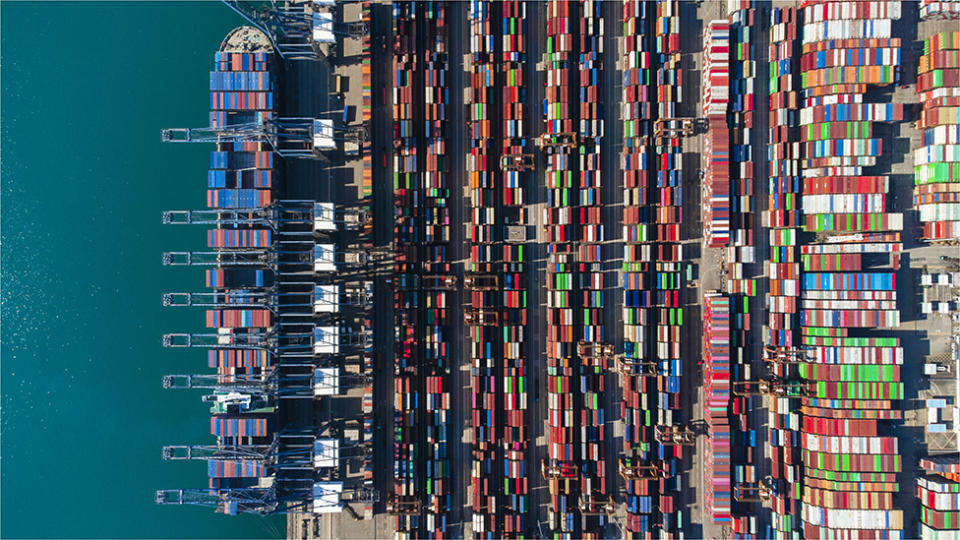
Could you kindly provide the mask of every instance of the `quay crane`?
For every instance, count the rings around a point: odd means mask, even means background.
[[[260,249],[243,248],[239,249],[228,248],[212,251],[174,252],[166,252],[162,254],[163,266],[261,266],[274,268],[313,264],[314,269],[309,274],[324,272],[335,272],[337,265],[364,266],[368,261],[368,254],[364,251],[338,251],[334,244],[325,244],[317,243],[312,240],[288,241],[280,240],[275,247]],[[303,272],[286,271],[279,274],[284,275],[304,274]],[[304,246],[300,249],[295,249],[297,245]]]
[[[317,465],[325,466],[330,462],[337,462],[362,457],[367,457],[372,451],[369,446],[357,443],[343,444],[337,438],[319,438],[312,434],[281,434],[276,435],[271,445],[169,445],[162,448],[162,459],[170,461],[192,460],[197,461],[228,460],[246,460],[266,463],[269,469],[286,470],[314,470]]]
[[[288,479],[287,481],[301,484],[311,482],[307,487],[295,486],[291,489],[284,489],[285,495],[280,495],[281,489],[275,485],[283,480],[278,478],[270,487],[224,488],[213,490],[208,488],[157,490],[155,500],[158,505],[190,505],[212,507],[219,512],[231,515],[250,513],[265,515],[297,512],[328,513],[340,511],[343,506],[341,501],[346,500],[353,502],[377,502],[380,494],[375,490],[363,487],[344,489],[342,482],[314,482],[312,478]]]
[[[218,401],[220,396],[228,392],[258,395],[277,395],[281,397],[314,397],[314,392],[318,389],[334,388],[334,384],[327,381],[328,377],[337,377],[335,387],[340,389],[369,386],[372,382],[372,378],[365,374],[345,372],[336,368],[317,368],[310,374],[292,374],[280,375],[278,369],[268,374],[198,374],[186,375],[182,374],[164,375],[161,380],[164,389],[203,389],[212,390],[222,393],[203,397],[204,402]],[[283,387],[282,383],[299,383],[300,386]],[[305,396],[299,394],[305,390],[310,394]]]
[[[309,291],[280,291],[274,290],[260,291],[244,289],[227,289],[210,292],[185,292],[163,293],[161,305],[169,307],[198,307],[224,309],[239,309],[262,308],[277,312],[279,305],[283,307],[285,315],[303,316],[336,311],[343,306],[370,308],[373,302],[372,281],[343,286],[337,285],[313,285]],[[313,308],[309,313],[287,312],[291,308]]]
[[[285,60],[322,60],[327,57],[321,46],[335,42],[337,36],[359,38],[369,34],[368,25],[362,21],[347,23],[334,21],[333,10],[337,4],[332,0],[327,0],[299,3],[291,3],[275,1],[263,2],[255,2],[232,0],[224,0],[225,4],[255,27],[267,35],[274,47]]]
[[[270,206],[247,208],[230,208],[163,211],[162,216],[162,224],[190,224],[213,225],[239,227],[240,226],[254,226],[267,227],[283,234],[282,225],[312,225],[314,233],[336,230],[337,226],[341,226],[347,230],[356,230],[368,223],[369,217],[364,210],[336,208],[334,203],[294,200],[276,202]]]
[[[162,142],[232,143],[245,142],[256,142],[269,144],[274,152],[285,158],[302,158],[319,159],[325,157],[324,153],[336,150],[338,141],[358,147],[362,147],[367,137],[366,127],[362,126],[335,128],[333,119],[301,118],[273,118],[260,122],[250,122],[218,127],[186,128],[166,128],[161,130]]]
[[[265,350],[281,356],[297,356],[310,357],[329,354],[340,354],[340,347],[367,347],[370,343],[371,337],[363,327],[356,331],[348,327],[304,325],[308,327],[312,326],[312,331],[293,333],[280,333],[276,331],[261,332],[248,330],[224,332],[194,333],[172,333],[163,335],[163,346],[168,348],[251,349]]]

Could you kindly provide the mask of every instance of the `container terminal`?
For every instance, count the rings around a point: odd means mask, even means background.
[[[171,143],[200,143],[210,148],[206,201],[162,213],[163,223],[205,227],[206,251],[164,251],[163,265],[197,267],[197,289],[164,294],[164,306],[201,308],[203,318],[163,336],[164,347],[202,349],[207,368],[162,378],[165,389],[200,389],[210,410],[210,440],[170,442],[162,458],[206,463],[208,481],[156,491],[158,504],[204,506],[226,514],[285,514],[288,538],[783,538],[960,539],[960,1],[546,0],[229,2],[223,4],[248,22],[224,37],[209,73],[209,119],[175,118],[160,136]]]

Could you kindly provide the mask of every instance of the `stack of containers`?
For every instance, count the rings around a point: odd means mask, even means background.
[[[730,297],[718,294],[707,294],[703,301],[703,314],[704,416],[708,427],[709,439],[704,467],[705,482],[704,491],[704,504],[714,523],[730,523],[732,511],[731,450],[731,430],[729,413],[731,393],[731,314]]]
[[[503,468],[497,459],[497,448],[500,432],[496,385],[498,380],[497,360],[500,356],[497,328],[499,316],[498,276],[494,275],[496,238],[500,218],[496,202],[498,177],[495,150],[490,147],[492,123],[490,117],[495,114],[496,101],[494,97],[494,36],[491,30],[493,23],[490,1],[475,1],[470,3],[470,84],[467,101],[470,132],[470,149],[467,158],[467,168],[471,221],[469,226],[470,255],[469,262],[471,318],[467,319],[471,356],[473,443],[471,484],[474,534],[483,538],[499,537],[496,517],[499,506],[496,496]]]
[[[361,67],[361,88],[362,96],[361,117],[364,125],[369,126],[372,118],[372,60],[371,35],[368,31],[362,38]],[[362,181],[363,209],[370,213],[370,203],[373,195],[372,166],[372,139],[368,138],[364,143]],[[361,20],[368,28],[372,27],[371,1],[364,1],[361,5]]]
[[[960,19],[960,1],[954,0],[921,0],[919,10],[921,19],[928,20],[951,20]]]
[[[374,433],[373,394],[373,384],[363,387],[363,444],[369,449],[364,455],[364,485],[369,488],[373,488],[373,479],[375,467],[374,456],[372,449]],[[362,39],[361,66],[362,105],[361,109],[362,121],[369,128],[372,118],[372,60],[371,33],[367,32]],[[368,138],[364,146],[363,157],[362,186],[363,198],[360,209],[370,215],[372,211],[373,183],[373,161],[372,140]],[[364,353],[363,373],[373,379],[374,359],[372,340]],[[361,20],[368,28],[372,28],[372,4],[368,0],[361,3]],[[361,237],[363,242],[367,248],[372,247],[372,224],[365,228]],[[368,308],[365,312],[365,325],[371,333],[373,326],[373,310]],[[373,514],[373,504],[369,501],[365,506],[365,514]]]
[[[729,101],[730,73],[729,69],[730,51],[730,26],[726,19],[709,22],[704,37],[703,51],[704,65],[702,72],[702,114],[710,122],[704,141],[704,154],[706,162],[702,184],[703,196],[703,221],[705,241],[709,247],[723,247],[728,245],[730,240],[730,186],[730,132],[727,128],[727,109]]]
[[[804,273],[801,277],[801,324],[805,352],[798,357],[797,374],[804,381],[802,402],[803,424],[800,440],[804,468],[802,520],[804,537],[902,537],[903,512],[894,508],[892,493],[899,491],[895,475],[902,470],[896,437],[883,436],[879,419],[897,418],[895,403],[904,397],[899,366],[903,358],[898,338],[858,337],[869,329],[899,326],[899,312],[896,308],[896,275],[890,272],[865,272],[862,243],[876,244],[875,237],[847,235],[830,238],[826,244],[814,243],[803,254]],[[862,177],[862,167],[876,165],[881,150],[880,139],[872,138],[873,122],[903,120],[903,105],[863,103],[868,85],[889,85],[899,80],[900,40],[890,37],[892,20],[900,18],[901,2],[824,2],[809,0],[802,2],[803,28],[802,85],[804,102],[800,114],[804,186],[802,201],[806,231],[828,234],[842,232],[888,235],[882,231],[902,229],[902,214],[886,214],[887,177]],[[848,420],[842,425],[830,426],[832,420]],[[894,270],[898,265],[898,253],[893,253]],[[899,243],[899,236],[887,239]]]
[[[547,369],[549,445],[548,459],[545,465],[550,496],[548,511],[549,525],[556,535],[568,537],[579,532],[577,523],[579,456],[575,438],[579,418],[575,418],[577,357],[576,344],[578,326],[575,320],[575,253],[573,217],[579,194],[574,179],[578,163],[574,163],[576,143],[567,143],[576,130],[575,116],[580,110],[570,105],[577,97],[573,88],[576,64],[572,30],[578,4],[564,0],[550,0],[546,7],[547,50],[540,66],[546,73],[546,95],[543,106],[547,127],[545,136],[547,203],[545,224],[549,237],[547,275]]]
[[[527,414],[527,366],[524,343],[527,324],[527,285],[523,243],[515,243],[511,240],[503,243],[502,292],[501,304],[504,316],[501,326],[503,354],[503,408],[505,412],[502,443],[504,478],[504,502],[497,510],[503,521],[501,537],[518,538],[527,531],[526,513],[528,509],[528,474],[533,474],[526,469],[528,445]],[[502,156],[519,156],[527,150],[523,131],[525,88],[523,76],[526,60],[526,3],[520,0],[499,1],[501,39],[499,71],[503,84],[502,97],[500,101],[502,124],[500,134]],[[527,224],[523,184],[528,173],[517,171],[501,171],[501,194],[503,222],[506,226]]]
[[[259,53],[216,52],[215,57],[215,71],[210,72],[210,128],[223,128],[231,125],[266,122],[273,117],[275,77],[272,70],[272,53]],[[269,205],[272,201],[273,173],[273,154],[266,143],[252,142],[236,142],[232,143],[219,143],[216,150],[211,152],[208,176],[207,206],[211,208],[249,208]]]
[[[419,365],[422,329],[419,316],[422,299],[418,277],[418,250],[421,240],[420,199],[417,138],[414,134],[414,95],[417,52],[417,36],[416,3],[411,1],[393,3],[394,61],[393,72],[394,164],[393,168],[395,271],[397,282],[394,289],[395,338],[394,347],[394,489],[390,496],[397,506],[417,508],[415,503],[420,501],[421,494],[417,479],[425,473],[417,465],[419,418],[417,412],[419,404]],[[397,512],[394,528],[396,538],[420,537],[421,516],[419,511],[413,513]]]
[[[923,239],[932,242],[960,240],[960,31],[937,33],[924,41],[924,53],[919,59],[916,91],[923,108],[918,126],[922,131],[922,146],[914,152],[915,187],[914,200],[923,229]]]
[[[626,525],[625,534],[632,538],[643,537],[653,530],[652,515],[659,488],[655,474],[632,472],[630,468],[654,466],[652,421],[656,405],[655,379],[643,375],[638,364],[652,361],[650,332],[654,314],[651,295],[653,238],[652,209],[652,161],[648,161],[648,155],[652,156],[651,61],[651,35],[647,26],[653,21],[648,4],[640,0],[622,0],[622,28],[620,70],[622,74],[621,118],[623,135],[620,160],[623,174],[623,253],[622,282],[624,296],[623,313],[623,356],[631,367],[623,371],[621,415],[624,423],[621,471],[625,484]]]
[[[580,3],[579,32],[579,181],[577,186],[579,195],[579,246],[576,289],[580,295],[581,333],[576,339],[585,346],[600,346],[604,343],[603,274],[602,243],[605,239],[602,218],[603,199],[600,154],[604,129],[601,80],[604,66],[602,1],[585,0]],[[608,368],[605,358],[581,355],[579,371],[580,401],[579,413],[581,466],[580,507],[585,510],[582,520],[583,538],[597,538],[607,522],[607,516],[600,511],[612,492],[607,486],[604,431],[605,420],[601,397],[604,393],[604,378]]]
[[[750,326],[750,315],[755,303],[756,281],[746,277],[745,266],[755,263],[753,240],[753,134],[754,87],[756,72],[754,54],[755,11],[748,0],[729,0],[727,4],[729,77],[730,85],[728,105],[729,123],[730,176],[729,180],[730,204],[730,237],[726,260],[728,277],[727,290],[730,296],[730,334],[729,339],[730,361],[728,377],[730,381],[752,381],[750,348],[745,345]],[[756,449],[757,436],[751,412],[762,405],[759,397],[738,395],[730,398],[729,444],[730,450],[731,485],[727,489],[757,489],[757,462],[761,457]],[[757,533],[757,509],[749,500],[733,500],[730,504],[730,520],[735,539],[753,539]]]
[[[244,123],[262,123],[273,117],[275,81],[272,53],[216,52],[215,70],[210,72],[210,128],[221,128]],[[273,175],[273,154],[265,143],[243,141],[219,144],[211,154],[208,175],[207,205],[211,208],[256,208],[268,206],[272,203]],[[216,269],[206,270],[206,284],[237,309],[212,309],[205,312],[206,327],[220,333],[257,333],[269,331],[273,325],[271,311],[263,309],[242,309],[250,297],[247,292],[269,284],[265,270],[217,265]],[[213,409],[216,414],[211,419],[211,433],[217,437],[219,445],[269,444],[273,432],[272,417],[262,414],[220,414],[221,410]],[[208,351],[208,365],[226,380],[237,374],[266,376],[273,370],[267,350],[216,348]],[[273,240],[271,230],[238,225],[218,225],[217,229],[207,231],[207,246],[217,251],[270,249]],[[247,460],[215,460],[208,463],[209,487],[211,491],[255,485],[258,478],[268,475],[263,463]]]
[[[657,411],[655,425],[670,427],[680,425],[684,420],[680,415],[681,340],[683,321],[680,293],[682,287],[680,230],[682,219],[682,158],[680,134],[676,132],[656,133],[658,158],[656,180],[655,216],[657,245],[654,256],[653,301],[656,311]],[[658,0],[655,33],[657,76],[657,117],[661,127],[668,121],[679,117],[678,106],[681,100],[682,72],[680,65],[680,8],[678,0]],[[658,443],[656,457],[663,462],[663,474],[660,482],[659,497],[660,526],[665,534],[674,534],[682,528],[679,498],[682,477],[678,474],[678,468],[683,456],[683,445]]]
[[[917,496],[921,504],[920,521],[921,538],[925,540],[954,540],[960,536],[960,456],[952,454],[921,458],[919,463],[926,475],[917,477]]]
[[[730,293],[754,296],[756,287],[755,280],[745,278],[744,265],[755,263],[753,231],[754,212],[753,205],[753,122],[755,62],[752,58],[752,44],[751,35],[754,24],[754,10],[749,8],[749,1],[737,2],[728,2],[729,23],[728,42],[730,73],[729,125],[730,175],[730,240],[727,252],[728,277],[727,288]]]
[[[448,31],[446,20],[447,4],[436,3],[423,6],[426,20],[423,61],[423,110],[418,117],[424,124],[425,157],[420,179],[423,196],[423,222],[425,229],[423,240],[421,275],[425,282],[442,283],[452,277],[447,252],[450,240],[450,226],[448,172],[450,167],[445,156],[447,129],[446,106],[449,100],[447,47]],[[453,295],[445,286],[424,286],[421,322],[425,330],[421,346],[421,364],[428,384],[423,409],[426,421],[425,461],[426,498],[425,529],[427,537],[443,537],[447,528],[447,513],[450,508],[450,467],[448,455],[449,388],[451,379],[449,306]]]
[[[763,329],[767,355],[775,358],[792,356],[796,342],[795,338],[799,266],[796,255],[797,235],[800,218],[797,199],[800,190],[797,140],[797,91],[794,83],[796,66],[793,59],[797,42],[797,10],[792,8],[771,9],[769,24],[769,123],[767,157],[769,164],[769,180],[767,188],[767,209],[763,215],[763,225],[769,228],[770,252],[764,269],[768,280],[768,320]],[[794,487],[799,480],[798,422],[794,410],[798,401],[785,396],[768,400],[768,445],[764,451],[771,462],[771,476],[775,485],[771,498],[773,536],[792,537],[798,534],[799,524],[794,517],[799,511],[799,491]],[[773,376],[784,378],[792,376],[790,364],[773,363]]]

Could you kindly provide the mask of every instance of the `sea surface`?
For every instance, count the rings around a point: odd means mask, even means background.
[[[160,307],[162,292],[203,290],[202,269],[162,267],[161,251],[203,248],[203,228],[161,226],[161,210],[204,207],[209,145],[160,144],[160,128],[205,125],[208,107],[208,73],[223,36],[241,20],[220,2],[111,2],[93,3],[1,2],[0,7],[0,114],[2,187],[0,205],[0,372],[0,535],[4,538],[194,538],[283,537],[283,519],[254,516],[227,517],[202,507],[157,506],[153,501],[156,488],[203,488],[207,481],[204,462],[162,462],[160,450],[163,444],[210,444],[209,417],[198,392],[161,389],[162,374],[204,372],[206,361],[202,350],[162,349],[163,332],[198,331],[203,325],[202,309]]]

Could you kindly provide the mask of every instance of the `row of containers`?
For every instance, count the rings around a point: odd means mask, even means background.
[[[956,242],[960,237],[960,111],[960,31],[934,33],[924,39],[922,54],[919,59],[916,91],[922,110],[917,126],[921,131],[921,146],[914,151],[914,202],[923,230],[923,238],[930,242]],[[926,540],[937,540],[960,537],[960,455],[949,454],[920,458],[919,465],[923,474],[917,477],[916,493],[920,504],[919,536]],[[920,17],[925,20],[960,20],[960,3],[923,0],[920,6]]]
[[[711,247],[721,247],[729,245],[731,222],[730,200],[731,196],[730,131],[727,120],[730,91],[730,26],[727,20],[716,20],[708,23],[704,32],[702,80],[701,113],[708,123],[704,144],[705,163],[702,168],[703,229],[706,244]]]
[[[527,453],[528,449],[527,392],[525,338],[527,319],[524,249],[525,232],[517,239],[508,229],[524,222],[523,173],[533,164],[526,148],[523,127],[526,4],[520,1],[498,2],[475,0],[470,5],[470,51],[467,117],[471,135],[467,166],[470,213],[469,237],[470,253],[465,286],[470,296],[466,321],[470,343],[473,449],[471,459],[472,526],[475,537],[492,538],[518,537],[527,533],[528,489]]]
[[[582,538],[600,538],[608,522],[614,483],[608,479],[605,409],[602,401],[608,359],[603,350],[605,337],[604,316],[604,280],[602,246],[605,236],[602,218],[603,186],[601,171],[601,142],[604,136],[603,88],[600,83],[603,78],[605,56],[603,46],[604,32],[603,1],[586,0],[578,4],[579,46],[577,72],[580,84],[572,83],[571,96],[579,106],[579,111],[572,114],[580,120],[577,131],[579,164],[573,168],[579,172],[579,181],[573,187],[572,193],[578,193],[579,230],[575,234],[578,239],[574,273],[577,285],[557,289],[571,295],[579,295],[577,314],[581,317],[576,323],[579,363],[579,403],[575,404],[580,434],[580,469],[579,504]],[[579,86],[579,99],[572,89]]]
[[[760,405],[757,395],[731,393],[734,384],[751,379],[751,353],[744,345],[750,326],[750,306],[756,291],[755,280],[746,278],[745,265],[755,263],[753,241],[753,160],[752,151],[755,66],[752,47],[756,13],[749,0],[727,2],[727,18],[707,23],[703,44],[702,114],[706,121],[702,183],[704,237],[707,246],[725,248],[726,295],[709,293],[703,300],[704,327],[719,337],[704,340],[703,380],[706,399],[704,415],[709,435],[706,457],[704,496],[705,509],[714,523],[729,525],[736,538],[752,538],[758,534],[757,501],[758,481],[756,463],[761,458],[757,450],[757,433],[749,412]]]
[[[926,540],[945,540],[960,537],[960,454],[944,454],[921,458],[918,463],[921,474],[917,476],[916,494],[920,504],[920,537]]]
[[[417,51],[415,45],[417,24],[415,7],[409,3],[393,3],[394,57],[392,94],[394,128],[393,145],[394,230],[396,266],[395,274],[399,283],[417,283],[420,208],[410,203],[418,193],[417,139],[414,135],[414,95]],[[418,537],[422,523],[420,489],[417,480],[420,471],[416,463],[420,421],[418,411],[421,392],[418,379],[419,329],[418,310],[421,302],[419,290],[394,289],[395,342],[394,347],[394,452],[394,488],[387,501],[395,508],[395,536],[402,538]]]
[[[769,450],[774,471],[771,498],[774,529],[785,535],[902,538],[903,514],[893,506],[892,493],[898,491],[897,474],[902,468],[896,440],[885,421],[903,418],[897,403],[904,397],[899,368],[904,356],[898,338],[876,337],[876,329],[899,326],[895,287],[901,243],[902,215],[888,212],[889,178],[863,176],[863,168],[877,165],[882,147],[874,129],[875,122],[895,122],[904,119],[902,105],[864,103],[867,87],[891,85],[899,81],[900,41],[891,37],[892,21],[900,17],[900,2],[837,2],[803,1],[798,10],[783,10],[779,15],[782,22],[792,22],[800,31],[772,29],[771,36],[771,113],[778,115],[778,128],[771,127],[772,160],[789,159],[787,166],[777,163],[784,189],[770,194],[770,206],[782,213],[770,212],[766,223],[783,227],[771,232],[771,243],[790,247],[781,259],[771,258],[765,269],[772,283],[768,304],[771,313],[766,355],[772,374],[769,393]],[[802,243],[799,259],[794,246],[805,233],[816,233],[816,240]],[[888,265],[894,270],[868,271],[868,267]],[[774,98],[774,85],[790,94]]]
[[[731,358],[737,358],[731,352],[731,299],[726,295],[711,293],[703,297],[703,384],[704,406],[703,417],[707,424],[710,436],[704,459],[704,505],[713,523],[730,523],[733,515],[732,440],[730,416],[731,388]]]
[[[244,53],[220,51],[214,54],[214,70],[209,73],[210,107],[209,119],[211,128],[222,128],[238,124],[266,122],[275,114],[276,77],[273,68],[274,56],[269,53]],[[274,155],[267,144],[256,142],[219,143],[210,154],[207,191],[207,207],[213,209],[261,209],[270,205],[275,186]],[[211,413],[210,429],[219,446],[270,445],[275,433],[273,404],[257,397],[231,405],[225,392],[216,391]],[[208,351],[208,365],[226,382],[237,376],[268,376],[274,369],[267,350],[216,348]],[[263,461],[252,460],[218,460],[208,462],[209,487],[212,495],[230,489],[255,486],[268,473]],[[265,309],[208,309],[205,318],[206,326],[211,332],[224,333],[268,332],[274,325],[272,312]],[[207,232],[207,247],[219,252],[241,249],[268,250],[273,245],[272,230],[260,227],[223,224]],[[264,271],[234,272],[235,268],[220,266],[206,271],[206,285],[214,292],[222,292],[228,297],[243,297],[232,292],[260,290],[265,281]]]
[[[933,242],[960,242],[960,31],[936,33],[923,40],[923,54],[919,57],[916,89],[918,100],[922,107],[917,127],[921,132],[921,146],[914,151],[914,201],[923,229],[922,239]]]
[[[680,534],[684,528],[682,507],[680,503],[681,479],[680,469],[686,448],[690,442],[681,412],[680,393],[682,370],[681,341],[683,334],[684,309],[680,297],[683,293],[681,265],[683,260],[680,232],[682,223],[683,180],[682,138],[685,133],[677,130],[684,84],[681,66],[680,31],[684,22],[680,15],[680,2],[675,0],[657,1],[652,33],[656,85],[653,133],[656,161],[650,187],[654,188],[651,202],[656,208],[653,218],[656,228],[656,253],[652,257],[653,301],[645,305],[654,317],[653,350],[646,352],[644,360],[656,362],[656,378],[646,378],[656,386],[656,407],[654,411],[654,459],[659,460],[661,466],[658,507],[659,520],[651,525],[658,528],[668,537]]]
[[[448,251],[451,229],[449,208],[448,161],[445,154],[449,92],[446,82],[448,74],[446,4],[393,3],[394,39],[394,233],[396,272],[394,286],[395,326],[394,489],[389,502],[395,514],[396,537],[442,537],[446,532],[452,485],[448,452],[451,370],[450,331],[452,302],[456,281],[451,275]],[[418,34],[418,18],[423,18],[423,35]]]
[[[682,527],[678,496],[680,485],[679,471],[685,442],[679,409],[680,351],[683,311],[680,302],[682,257],[679,234],[681,219],[681,137],[689,132],[690,124],[678,118],[682,72],[679,68],[679,3],[674,1],[650,3],[626,0],[621,3],[623,26],[620,51],[622,145],[620,151],[620,169],[623,175],[623,249],[622,284],[624,299],[622,320],[623,350],[618,359],[622,393],[621,413],[624,423],[623,445],[618,470],[624,481],[626,513],[625,536],[632,538],[648,537],[658,529],[670,537]]]
[[[547,482],[549,495],[548,524],[553,537],[571,538],[580,534],[577,494],[581,484],[580,455],[577,439],[580,411],[577,388],[578,361],[576,343],[580,328],[576,321],[578,292],[575,288],[575,211],[578,200],[577,185],[574,181],[578,165],[576,136],[578,107],[572,106],[578,103],[577,59],[579,51],[574,42],[577,37],[577,3],[560,0],[551,0],[546,5],[546,51],[537,69],[544,71],[546,83],[542,110],[547,129],[542,138],[542,148],[545,154],[547,198],[544,223],[548,236],[546,350],[547,366],[548,456],[541,466],[541,473]]]
[[[767,274],[767,323],[764,327],[763,342],[775,359],[786,355],[794,346],[799,282],[788,277],[800,273],[797,251],[800,216],[796,201],[801,192],[798,167],[800,156],[794,143],[798,140],[796,122],[792,120],[798,107],[798,93],[795,87],[795,71],[794,50],[797,44],[798,14],[795,7],[771,9],[769,17],[768,68],[769,113],[767,155],[769,179],[766,192],[767,208],[762,217],[762,225],[767,228],[769,239],[768,269],[776,269],[778,274]],[[794,517],[800,508],[797,489],[790,489],[799,479],[799,468],[792,437],[780,437],[784,417],[789,419],[794,409],[789,399],[772,399],[767,401],[768,415],[767,443],[764,448],[764,458],[770,461],[770,485],[771,530],[764,535],[788,538],[797,536]]]
[[[729,295],[730,360],[729,377],[731,386],[757,377],[753,368],[759,360],[747,345],[747,335],[752,331],[751,314],[758,306],[756,281],[748,277],[745,268],[756,263],[754,241],[755,214],[754,209],[754,143],[755,133],[753,123],[757,69],[755,57],[758,53],[754,45],[759,34],[760,19],[753,3],[745,0],[727,2],[727,20],[721,22],[729,25],[727,45],[729,64],[729,98],[727,107],[729,127],[729,194],[730,236],[726,248],[726,289]],[[757,494],[762,483],[757,470],[761,456],[758,443],[760,426],[752,411],[762,407],[762,398],[749,392],[732,392],[730,396],[729,425],[730,451],[729,456],[730,478],[730,526],[735,538],[755,538],[768,531],[759,529],[767,525],[758,521],[759,507]]]
[[[372,61],[373,51],[370,32],[365,32],[362,38],[361,61],[361,83],[362,101],[360,109],[362,122],[367,126],[372,125]],[[373,183],[373,163],[372,138],[368,137],[364,144],[362,156],[362,176],[361,180],[362,196],[360,208],[363,213],[370,215],[372,211]],[[367,446],[372,445],[374,436],[373,385],[364,385],[362,402],[363,424],[363,444]],[[363,484],[369,489],[374,489],[375,452],[369,451],[364,454],[363,471]],[[363,355],[363,373],[372,378],[374,374],[374,352],[368,348]],[[372,13],[373,3],[365,0],[361,5],[361,22],[368,28],[372,28]],[[372,223],[362,231],[360,239],[367,246],[372,244],[373,235]],[[364,323],[368,330],[372,330],[373,322],[372,312],[367,309]],[[373,502],[367,502],[365,506],[365,515],[371,515],[373,511]]]

